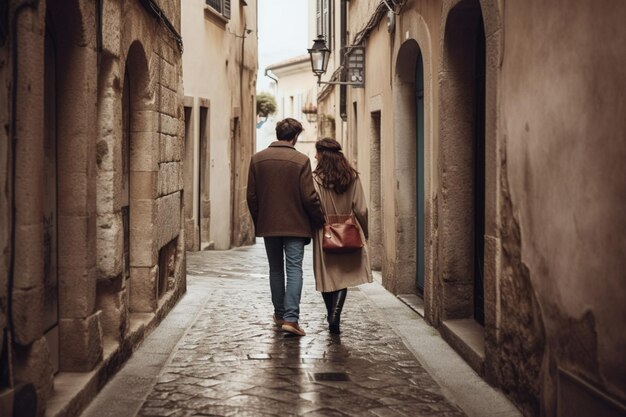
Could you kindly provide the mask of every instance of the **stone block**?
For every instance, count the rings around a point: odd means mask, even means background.
[[[157,114],[152,110],[136,110],[131,113],[131,133],[144,132],[148,132],[152,133],[156,131],[155,126],[155,118]]]
[[[14,328],[14,336],[15,340],[19,345],[26,346],[43,336],[44,330],[44,323],[45,295],[43,286],[36,286],[25,290],[17,288],[13,289],[12,307]]]
[[[161,83],[166,87],[171,90],[176,91],[178,88],[178,75],[176,67],[164,60],[160,62],[162,66],[161,71],[162,69]]]
[[[103,337],[112,339],[116,341],[122,341],[127,332],[129,327],[128,302],[128,292],[125,286],[125,279],[121,276],[111,280],[103,280],[98,283],[98,295],[96,308],[102,312],[101,317],[101,324],[103,332]]]
[[[161,113],[159,114],[160,120],[160,133],[171,136],[177,136],[179,129],[179,120],[176,118],[166,114]]]
[[[34,287],[41,284],[44,267],[43,260],[43,230],[41,222],[35,224],[25,225],[16,224],[14,281],[14,288],[26,289]]]
[[[111,213],[117,208],[115,194],[115,180],[116,172],[99,170],[97,181],[96,205],[97,212],[98,214]]]
[[[169,162],[160,164],[159,171],[159,180],[158,195],[161,196],[168,195],[180,190],[182,187],[181,181],[182,177],[182,164],[179,162]]]
[[[199,228],[196,219],[185,219],[185,246],[186,250],[192,251],[196,251],[200,250],[199,245]]]
[[[99,311],[90,316],[83,318],[63,318],[59,320],[60,338],[60,370],[67,372],[90,372],[102,358],[103,353],[102,334],[100,320],[101,312]]]
[[[98,279],[104,279],[111,278],[121,274],[122,270],[123,249],[124,243],[123,226],[120,212],[101,215],[97,216],[97,261]]]
[[[119,51],[121,50],[121,37],[122,31],[120,25],[122,21],[121,16],[123,2],[103,2],[102,24],[103,32],[102,36],[103,44],[103,49],[109,53],[115,56],[119,55]]]
[[[151,131],[132,132],[131,143],[131,163],[132,171],[154,171],[158,169],[159,149],[159,143],[157,134]]]
[[[155,224],[156,204],[155,200],[131,200],[131,216],[130,249],[130,253],[133,267],[146,267],[155,265],[156,261],[156,256],[154,248],[154,234]]]
[[[14,376],[15,380],[25,382],[32,383],[37,391],[38,404],[41,408],[53,393],[53,382],[54,372],[49,347],[45,337],[41,337],[24,347],[17,347],[14,351],[15,364],[14,369],[15,373]],[[38,409],[38,415],[43,415],[43,408]]]
[[[158,270],[158,266],[153,267],[135,267],[131,268],[131,274],[129,288],[130,312],[155,312],[158,304],[157,288]]]
[[[83,268],[70,267],[66,268],[59,268],[59,309],[60,317],[65,318],[84,318],[92,314],[95,309],[96,289],[96,272],[94,268]]]
[[[179,97],[177,92],[164,87],[161,87],[159,92],[161,96],[161,106],[159,111],[173,117],[177,117],[178,112],[178,108],[181,101]]]
[[[158,186],[157,179],[159,174],[155,171],[135,171],[131,173],[131,181],[132,199],[154,199],[158,194]]]
[[[156,241],[157,247],[161,247],[169,242],[176,237],[180,233],[181,225],[181,192],[177,192],[172,194],[162,197],[157,200],[157,213],[156,222],[159,226],[156,230]]]
[[[88,193],[89,193],[87,172],[82,173],[69,173],[58,180],[58,207],[59,213],[68,216],[70,215],[83,216],[88,214]]]
[[[417,243],[416,218],[414,214],[411,216],[401,216],[397,217],[396,226],[396,258],[399,260],[410,261],[415,262],[417,254]]]
[[[399,294],[415,294],[417,286],[416,277],[416,265],[415,261],[407,261],[397,260],[395,267],[395,280],[394,293]]]
[[[23,148],[29,148],[18,140],[17,149],[17,160],[20,161],[16,166],[16,180],[15,205],[16,209],[15,220],[16,224],[33,224],[41,222],[41,208],[43,205],[43,195],[42,191],[43,181],[43,152]],[[21,141],[22,142],[28,142],[28,138]]]
[[[176,136],[172,136],[161,134],[160,147],[161,153],[160,162],[175,162],[181,161],[182,155],[182,151],[183,144],[181,140]]]
[[[59,235],[58,244],[58,249],[59,265],[70,266],[76,267],[89,265],[89,260],[92,256],[89,252],[90,248],[89,239],[93,238],[92,234],[95,228],[95,224],[90,229],[91,223],[95,223],[96,220],[93,216],[89,217],[85,216],[58,216]]]
[[[485,326],[486,332],[494,332],[488,336],[496,341],[500,315],[499,306],[498,283],[499,278],[498,274],[500,262],[500,243],[498,238],[491,236],[485,236],[484,249],[484,300]]]
[[[454,282],[452,283],[445,283],[443,287],[443,320],[471,318],[473,315],[473,283]]]

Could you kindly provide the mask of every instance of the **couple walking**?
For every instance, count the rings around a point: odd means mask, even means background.
[[[247,202],[256,230],[256,236],[264,238],[270,273],[270,286],[274,311],[273,321],[285,331],[302,336],[306,334],[299,324],[299,308],[303,281],[302,264],[305,246],[313,240],[313,255],[316,289],[321,292],[326,306],[329,331],[334,334],[340,334],[340,319],[348,287],[372,281],[367,245],[358,251],[341,254],[330,254],[322,250],[323,228],[325,215],[353,213],[359,224],[364,243],[368,233],[367,206],[357,171],[352,167],[342,153],[340,144],[333,139],[323,138],[316,143],[317,168],[312,173],[309,158],[294,148],[303,127],[296,119],[288,118],[276,123],[277,140],[253,156],[250,163],[247,191]]]

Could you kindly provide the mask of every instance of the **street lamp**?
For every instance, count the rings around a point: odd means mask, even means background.
[[[318,83],[321,76],[326,72],[330,55],[330,51],[326,45],[324,35],[318,35],[318,38],[314,42],[313,47],[307,50],[310,56],[312,68],[313,73],[318,76]]]
[[[337,85],[349,85],[359,87],[363,87],[364,53],[364,48],[356,46],[347,47],[346,49],[349,53],[357,50],[358,54],[353,54],[355,59],[351,59],[351,55],[348,55],[348,70],[355,73],[350,78],[356,80],[351,82],[341,81],[321,81],[321,76],[326,72],[330,55],[330,51],[327,46],[323,35],[318,35],[318,37],[314,42],[312,48],[308,49],[311,61],[312,71],[318,78],[318,85],[324,84]]]

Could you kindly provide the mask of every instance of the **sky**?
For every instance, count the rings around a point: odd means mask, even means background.
[[[257,80],[257,91],[270,91],[269,85],[271,80],[264,75],[267,66],[286,59],[307,54],[307,48],[311,47],[313,40],[308,40],[308,0],[258,0],[258,42],[259,64]]]

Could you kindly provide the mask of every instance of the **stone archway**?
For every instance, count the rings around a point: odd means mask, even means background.
[[[395,262],[397,279],[394,292],[424,295],[425,299],[431,296],[431,280],[428,266],[432,260],[428,243],[430,239],[430,228],[427,214],[430,210],[430,185],[431,149],[429,129],[430,99],[426,91],[430,91],[426,77],[427,66],[424,61],[426,56],[415,39],[409,39],[402,44],[398,51],[394,81],[394,143],[396,190],[396,241]]]
[[[495,297],[497,253],[497,218],[496,213],[497,175],[496,115],[497,61],[486,58],[499,56],[498,34],[499,20],[496,6],[489,1],[464,0],[449,2],[444,17],[445,23],[441,67],[439,76],[440,92],[440,158],[441,198],[439,212],[440,224],[439,243],[440,263],[441,319],[473,319],[491,329],[495,329]]]
[[[158,298],[157,294],[158,252],[155,247],[153,228],[157,209],[156,205],[158,172],[158,143],[153,121],[155,116],[152,94],[150,90],[148,61],[142,44],[136,41],[131,44],[126,57],[122,97],[122,133],[119,148],[121,152],[119,170],[122,174],[122,182],[120,190],[122,223],[123,228],[126,265],[122,270],[128,280],[130,312],[152,312],[156,310]]]
[[[93,11],[78,1],[56,2],[47,5],[44,50],[44,127],[43,190],[44,200],[41,208],[44,219],[43,249],[48,263],[44,266],[45,310],[44,318],[46,337],[51,349],[52,361],[57,371],[90,371],[102,357],[102,349],[99,314],[95,311],[96,280],[95,229],[96,196],[95,189],[95,120],[96,116],[95,83],[96,54],[94,33],[84,29],[83,23]],[[57,314],[57,332],[52,316]],[[55,306],[55,287],[58,295]],[[58,281],[54,283],[55,274]]]

